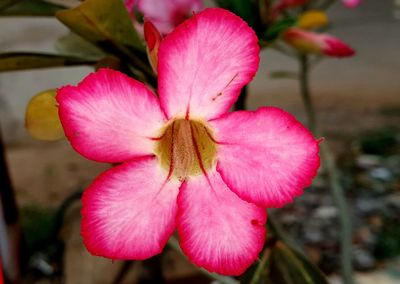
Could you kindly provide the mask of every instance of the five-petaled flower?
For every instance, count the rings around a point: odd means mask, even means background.
[[[100,175],[83,194],[82,235],[86,246],[91,253],[113,259],[146,259],[161,252],[173,232],[177,229],[182,250],[192,262],[208,270],[223,274],[240,275],[256,259],[265,241],[266,207],[280,207],[302,193],[304,188],[310,184],[319,166],[318,141],[293,116],[275,107],[263,107],[255,111],[227,112],[238,97],[242,87],[251,81],[259,66],[259,50],[257,36],[242,19],[223,9],[216,8],[205,10],[181,24],[161,42],[158,55],[158,97],[143,84],[115,71],[104,69],[88,76],[77,86],[65,86],[58,90],[59,115],[67,137],[76,151],[88,158],[99,162],[122,163]]]

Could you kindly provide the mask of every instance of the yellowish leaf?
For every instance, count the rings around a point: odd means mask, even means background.
[[[31,135],[35,138],[41,140],[53,141],[61,139],[64,137],[64,133],[58,114],[58,110],[57,103],[55,97],[57,91],[53,89],[39,93],[31,99],[27,107],[26,111],[25,122],[26,128]]]

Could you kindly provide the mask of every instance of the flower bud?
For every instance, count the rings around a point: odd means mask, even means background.
[[[299,28],[288,28],[283,35],[283,40],[288,44],[302,53],[306,53],[324,55],[334,57],[344,57],[353,56],[356,52],[346,44],[337,38],[327,34],[319,34],[312,32],[306,31]]]
[[[144,25],[144,37],[146,42],[147,48],[147,53],[150,64],[152,67],[154,72],[157,74],[158,56],[158,51],[162,38],[161,34],[153,24],[153,23],[147,20],[145,20]]]

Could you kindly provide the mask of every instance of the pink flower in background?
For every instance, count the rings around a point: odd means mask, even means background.
[[[241,18],[225,10],[216,8],[204,10],[186,21],[165,37],[159,46],[158,59],[158,97],[143,84],[117,71],[103,69],[88,76],[76,86],[65,86],[58,90],[59,115],[66,134],[74,149],[84,156],[95,161],[121,164],[101,174],[84,193],[81,232],[86,246],[92,254],[114,259],[146,259],[161,252],[173,232],[177,229],[182,250],[192,262],[210,271],[230,275],[240,275],[251,265],[263,248],[265,237],[266,207],[280,207],[302,194],[304,188],[310,184],[319,167],[318,144],[313,135],[290,114],[276,107],[262,107],[255,111],[228,112],[239,96],[241,88],[250,82],[258,69],[259,61],[258,39],[253,31]]]
[[[343,3],[346,7],[351,8],[356,8],[361,2],[361,0],[342,0]]]
[[[284,32],[283,37],[286,43],[287,43],[301,52],[308,53],[318,54],[335,57],[344,57],[353,56],[356,52],[346,44],[339,39],[327,34],[320,34],[308,31],[303,30],[299,28],[289,28]]]
[[[150,21],[154,23],[154,24],[161,33],[166,34],[173,30],[173,28],[188,18],[191,17],[194,12],[198,12],[204,9],[203,2],[202,0],[126,0],[125,4],[129,12],[136,8],[140,12]]]

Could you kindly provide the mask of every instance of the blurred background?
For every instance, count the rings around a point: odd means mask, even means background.
[[[311,72],[311,88],[319,118],[320,127],[333,147],[343,179],[353,223],[353,263],[358,283],[367,284],[372,283],[389,284],[400,283],[400,24],[400,0],[364,0],[357,9],[344,9],[338,2],[328,13],[334,21],[329,32],[343,39],[357,51],[356,56],[348,59],[327,59]],[[29,259],[30,274],[26,276],[28,283],[113,283],[125,264],[91,256],[83,246],[79,233],[80,213],[80,202],[72,202],[65,212],[64,224],[60,231],[62,243],[54,242],[50,246],[46,237],[52,229],[51,221],[55,214],[60,214],[60,205],[69,197],[86,186],[101,172],[110,166],[86,160],[73,151],[67,141],[43,142],[32,139],[24,128],[24,116],[26,106],[32,96],[46,89],[53,89],[66,84],[76,84],[93,69],[85,67],[59,68],[0,73],[0,112],[1,132],[5,145],[5,153],[20,212],[20,221],[25,237],[25,254]],[[340,283],[337,273],[339,265],[338,252],[338,213],[323,179],[317,177],[312,187],[292,205],[274,211],[282,226],[314,263],[330,276],[331,283]],[[250,85],[248,108],[253,109],[263,105],[278,106],[292,113],[300,120],[305,122],[305,115],[299,94],[299,86],[296,80],[271,78],[271,72],[282,70],[298,70],[297,63],[268,48],[262,52],[262,61],[256,78]],[[11,51],[54,51],[54,41],[68,32],[67,28],[52,18],[25,18],[0,17],[0,52]],[[188,279],[197,275],[196,270],[181,256],[171,251],[167,253],[169,261],[164,267],[165,277],[178,283],[188,283]],[[60,269],[50,261],[48,255],[56,255],[60,245],[64,253],[60,257],[65,279],[55,276]],[[140,264],[133,262],[128,273],[136,273]],[[124,283],[132,283],[128,275]]]

